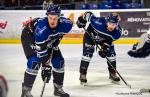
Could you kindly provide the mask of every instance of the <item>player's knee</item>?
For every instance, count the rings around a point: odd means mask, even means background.
[[[116,53],[114,52],[112,53],[108,53],[107,56],[108,60],[112,62],[115,61],[116,61]]]
[[[41,63],[39,58],[35,57],[30,57],[29,59],[28,57],[27,68],[26,72],[33,75],[37,75],[39,68],[40,70]]]
[[[116,61],[116,56],[112,56],[114,57],[107,57],[110,62],[112,62]]]
[[[91,61],[91,57],[89,56],[84,56],[83,54],[82,59],[82,61],[90,62]]]
[[[93,57],[93,52],[95,51],[84,51],[83,53],[82,60],[88,62],[90,62],[92,57]]]
[[[61,73],[65,72],[64,71],[64,58],[62,57],[55,57],[57,58],[52,58],[51,62],[52,62],[53,67],[53,71]]]
[[[84,52],[89,52],[93,53],[95,49],[95,45],[90,45],[92,44],[85,43],[84,48],[83,47]]]

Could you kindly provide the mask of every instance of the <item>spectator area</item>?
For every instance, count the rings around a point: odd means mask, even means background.
[[[150,0],[0,0],[0,9],[3,10],[23,10],[21,9],[26,10],[35,10],[46,9],[42,7],[49,5],[50,4],[57,4],[61,6],[63,10],[64,9],[132,9],[145,8],[149,8],[150,4]],[[44,4],[46,5],[43,5]]]

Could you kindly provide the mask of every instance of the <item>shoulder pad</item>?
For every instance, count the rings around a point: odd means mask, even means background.
[[[90,20],[91,25],[98,26],[106,25],[106,21],[104,17],[96,17],[92,16]]]
[[[28,25],[29,28],[31,32],[34,32],[35,28],[35,27],[37,23],[40,18],[38,17],[39,18],[34,18]]]
[[[40,18],[35,29],[35,32],[37,36],[43,35],[41,34],[43,33],[47,30],[48,26],[48,23],[47,18]]]
[[[72,24],[72,22],[69,18],[61,17],[60,18],[60,22],[63,23],[67,23]]]
[[[68,33],[71,29],[73,25],[72,21],[70,19],[66,18],[63,17],[62,19],[61,17],[59,22],[61,26],[60,30],[63,32]]]

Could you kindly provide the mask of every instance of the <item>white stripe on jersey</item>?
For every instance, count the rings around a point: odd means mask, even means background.
[[[50,34],[46,40],[39,42],[34,42],[39,45],[40,44],[42,44],[48,41],[49,41],[50,37],[53,36],[55,36],[61,34],[66,34],[64,33],[57,33],[52,35],[51,35]]]

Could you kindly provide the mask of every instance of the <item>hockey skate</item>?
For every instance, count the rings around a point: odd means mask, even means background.
[[[22,85],[22,92],[21,97],[33,97],[31,94],[31,88],[26,86],[23,84]]]
[[[87,83],[87,79],[85,74],[80,74],[80,78],[79,78],[81,86],[82,85],[86,85]]]
[[[63,91],[62,86],[63,85],[60,85],[54,84],[54,96],[65,97],[69,97],[71,96],[67,93]]]
[[[120,84],[119,81],[120,83],[120,79],[116,74],[116,72],[110,72],[109,77],[110,80],[112,80],[112,83],[119,84]]]

